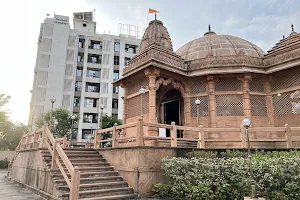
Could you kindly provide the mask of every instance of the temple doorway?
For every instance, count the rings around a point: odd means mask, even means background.
[[[169,89],[164,95],[161,101],[160,107],[161,109],[160,115],[161,113],[160,122],[162,123],[170,125],[173,121],[177,125],[182,125],[183,117],[182,112],[183,114],[183,102],[181,93],[176,89]],[[182,138],[183,136],[181,131],[177,131],[177,136],[178,138]],[[166,128],[166,137],[170,137],[170,130]]]

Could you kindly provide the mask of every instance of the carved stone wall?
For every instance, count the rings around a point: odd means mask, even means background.
[[[148,78],[146,77],[141,77],[137,78],[132,81],[128,84],[128,95],[135,94],[133,93],[138,93],[141,87],[143,87],[145,90],[148,86]]]
[[[142,115],[141,114],[141,96],[140,95],[127,99],[128,104],[127,113],[127,119],[130,118],[138,116]],[[143,96],[143,114],[145,114],[149,113],[149,93],[145,93]]]

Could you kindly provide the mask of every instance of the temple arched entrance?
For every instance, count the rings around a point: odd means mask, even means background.
[[[157,95],[158,97],[157,101],[158,115],[158,122],[163,124],[167,124],[170,125],[173,121],[177,125],[183,125],[184,121],[184,111],[183,100],[181,92],[178,90],[173,88],[169,85],[170,86],[160,88]],[[167,129],[165,133],[166,137],[170,137],[170,130]],[[177,137],[182,138],[182,133],[178,130]]]

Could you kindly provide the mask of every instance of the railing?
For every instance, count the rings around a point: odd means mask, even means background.
[[[245,129],[243,126],[236,128],[206,128],[201,125],[198,127],[177,126],[173,121],[171,125],[144,122],[140,119],[136,122],[118,126],[117,124],[113,127],[96,131],[94,142],[94,148],[104,148],[106,143],[111,143],[110,147],[131,146],[160,146],[183,147],[187,147],[191,144],[195,144],[197,148],[247,148],[247,139],[245,133]],[[300,140],[300,127],[291,127],[287,124],[283,127],[259,127],[249,128],[247,132],[251,135],[255,135],[257,133],[263,133],[264,137],[260,137],[256,138],[251,136],[250,141],[251,147],[255,149],[255,145],[262,143],[262,147],[267,144],[271,144],[277,142],[283,144],[279,148],[296,148],[298,143]],[[166,137],[158,136],[158,129],[170,130],[170,137]],[[221,133],[235,133],[235,136],[222,138],[215,136]],[[110,133],[112,138],[105,139],[101,139],[104,133]],[[184,136],[181,138],[176,137],[178,133]],[[128,137],[126,137],[126,132],[130,133]],[[292,132],[297,132],[297,134],[292,135]],[[293,145],[296,141],[297,145]]]
[[[51,165],[51,169],[58,168],[62,174],[70,190],[70,194],[69,199],[72,200],[78,200],[79,198],[80,171],[78,167],[74,167],[68,158],[63,149],[67,147],[68,143],[66,137],[60,138],[54,138],[47,125],[33,132],[25,134],[21,137],[20,143],[16,149],[17,152],[21,150],[31,149],[36,148],[47,148],[49,151],[52,157]],[[71,182],[62,165],[63,162],[67,170],[71,177]]]

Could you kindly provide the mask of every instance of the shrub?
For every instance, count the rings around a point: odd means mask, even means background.
[[[7,169],[8,167],[9,162],[7,158],[3,159],[5,160],[0,160],[0,169]]]
[[[163,159],[162,167],[169,181],[169,184],[160,184],[154,185],[153,190],[156,195],[160,197],[179,198],[187,197],[191,199],[214,199],[219,200],[236,199],[238,200],[250,195],[251,184],[249,180],[248,160],[245,156],[245,152],[230,151],[223,153],[222,158],[207,156],[203,157],[199,156],[190,158],[169,158]],[[262,152],[254,153],[252,160],[254,175],[259,196],[264,197],[269,200],[283,200],[287,199],[300,200],[300,153],[296,151],[286,152]],[[206,195],[210,196],[209,198],[200,195]]]

